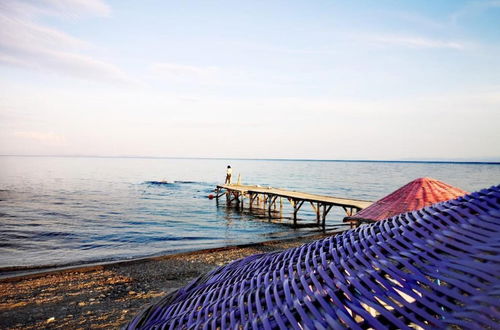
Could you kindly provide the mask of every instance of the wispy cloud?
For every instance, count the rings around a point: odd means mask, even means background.
[[[111,13],[111,9],[107,4],[100,0],[40,0],[36,1],[22,0],[3,0],[0,4],[1,11],[17,17],[35,17],[43,15],[74,18],[78,17],[91,16],[108,17]]]
[[[282,47],[270,44],[258,43],[245,41],[243,42],[239,42],[234,45],[248,50],[255,51],[269,52],[289,54],[310,55],[326,55],[338,53],[338,50],[331,48],[320,48],[316,49],[312,48],[290,48]]]
[[[184,65],[173,63],[158,62],[151,65],[150,70],[152,73],[158,76],[162,76],[180,78],[208,78],[212,77],[220,71],[217,67],[211,66],[206,67],[196,66]]]
[[[86,13],[91,15],[100,16],[109,16],[111,12],[111,8],[107,4],[100,0],[45,0],[44,2],[48,4],[51,8],[59,13],[69,13],[77,15],[82,13]]]
[[[370,36],[369,39],[372,42],[381,44],[398,46],[410,48],[433,49],[446,49],[463,50],[467,48],[466,44],[462,42],[449,40],[443,40],[417,36],[389,35]]]
[[[13,133],[15,137],[36,142],[52,146],[62,146],[67,144],[66,138],[64,136],[50,132],[26,131],[17,131]]]
[[[22,1],[17,2],[9,1],[2,2],[2,11],[0,15],[0,61],[3,65],[23,67],[40,70],[46,70],[79,78],[116,83],[130,83],[132,80],[116,66],[83,53],[92,46],[88,43],[58,30],[36,22],[36,18],[49,12],[53,14],[60,13],[65,14],[79,11],[94,15],[109,15],[109,8],[103,2],[95,0],[91,1],[68,0],[60,1],[44,0],[34,5],[30,2]],[[41,7],[42,3],[46,7]]]
[[[67,50],[88,47],[88,44],[83,41],[73,37],[65,33],[49,27],[41,25],[10,15],[4,13],[0,15],[0,24],[1,28],[0,33],[0,41],[2,46],[6,48],[23,48],[34,47],[48,49],[54,48],[65,49]]]

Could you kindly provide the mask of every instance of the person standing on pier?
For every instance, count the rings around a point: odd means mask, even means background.
[[[229,184],[231,183],[232,169],[230,165],[227,166],[226,175],[225,184]]]

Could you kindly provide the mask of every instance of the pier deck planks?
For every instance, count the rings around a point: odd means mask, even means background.
[[[374,203],[370,201],[358,200],[335,197],[306,193],[293,191],[277,188],[273,188],[245,185],[238,185],[234,184],[226,185],[217,185],[219,189],[233,190],[242,193],[254,193],[275,195],[281,197],[303,200],[309,202],[316,202],[330,204],[337,206],[341,206],[352,207],[358,209],[363,209]]]
[[[367,207],[373,203],[369,201],[351,199],[320,195],[294,191],[284,189],[251,185],[231,184],[225,184],[223,185],[217,185],[217,193],[223,189],[227,191],[227,193],[235,195],[238,200],[240,196],[262,195],[272,197],[279,197],[288,199],[292,204],[294,208],[294,225],[297,221],[297,213],[304,202],[309,202],[313,207],[317,215],[318,225],[321,221],[324,229],[325,225],[325,218],[332,206],[341,207],[345,210],[348,215],[351,215],[354,211],[358,211]],[[269,212],[270,210],[271,203],[269,203]],[[275,201],[275,199],[271,199],[271,201]],[[324,211],[320,211],[322,207]]]

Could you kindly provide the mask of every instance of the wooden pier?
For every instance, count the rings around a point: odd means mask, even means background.
[[[345,211],[347,216],[351,216],[360,210],[372,204],[370,201],[357,200],[327,196],[293,191],[276,188],[246,185],[236,184],[225,184],[216,186],[216,200],[225,195],[229,205],[236,201],[238,207],[244,208],[245,198],[248,198],[248,208],[251,209],[256,206],[267,208],[268,215],[271,216],[273,211],[277,211],[277,203],[279,200],[280,212],[283,206],[282,199],[287,200],[293,208],[293,220],[294,226],[297,226],[297,216],[298,212],[304,203],[309,203],[312,207],[316,215],[317,225],[321,225],[324,231],[325,229],[326,216],[333,207],[340,207]]]

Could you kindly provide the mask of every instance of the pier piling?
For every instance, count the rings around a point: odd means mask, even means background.
[[[271,219],[273,212],[277,212],[277,203],[278,197],[280,203],[279,210],[281,216],[283,207],[283,198],[289,201],[293,208],[293,223],[296,228],[298,220],[298,213],[304,203],[308,202],[314,211],[316,216],[316,223],[325,230],[327,215],[334,206],[342,208],[348,216],[350,216],[373,203],[368,201],[350,199],[319,195],[274,188],[236,184],[227,184],[223,185],[218,185],[216,189],[216,197],[217,201],[225,193],[228,206],[231,205],[233,200],[237,202],[236,207],[244,208],[244,200],[246,196],[249,199],[248,204],[249,210],[255,206],[263,208]]]

